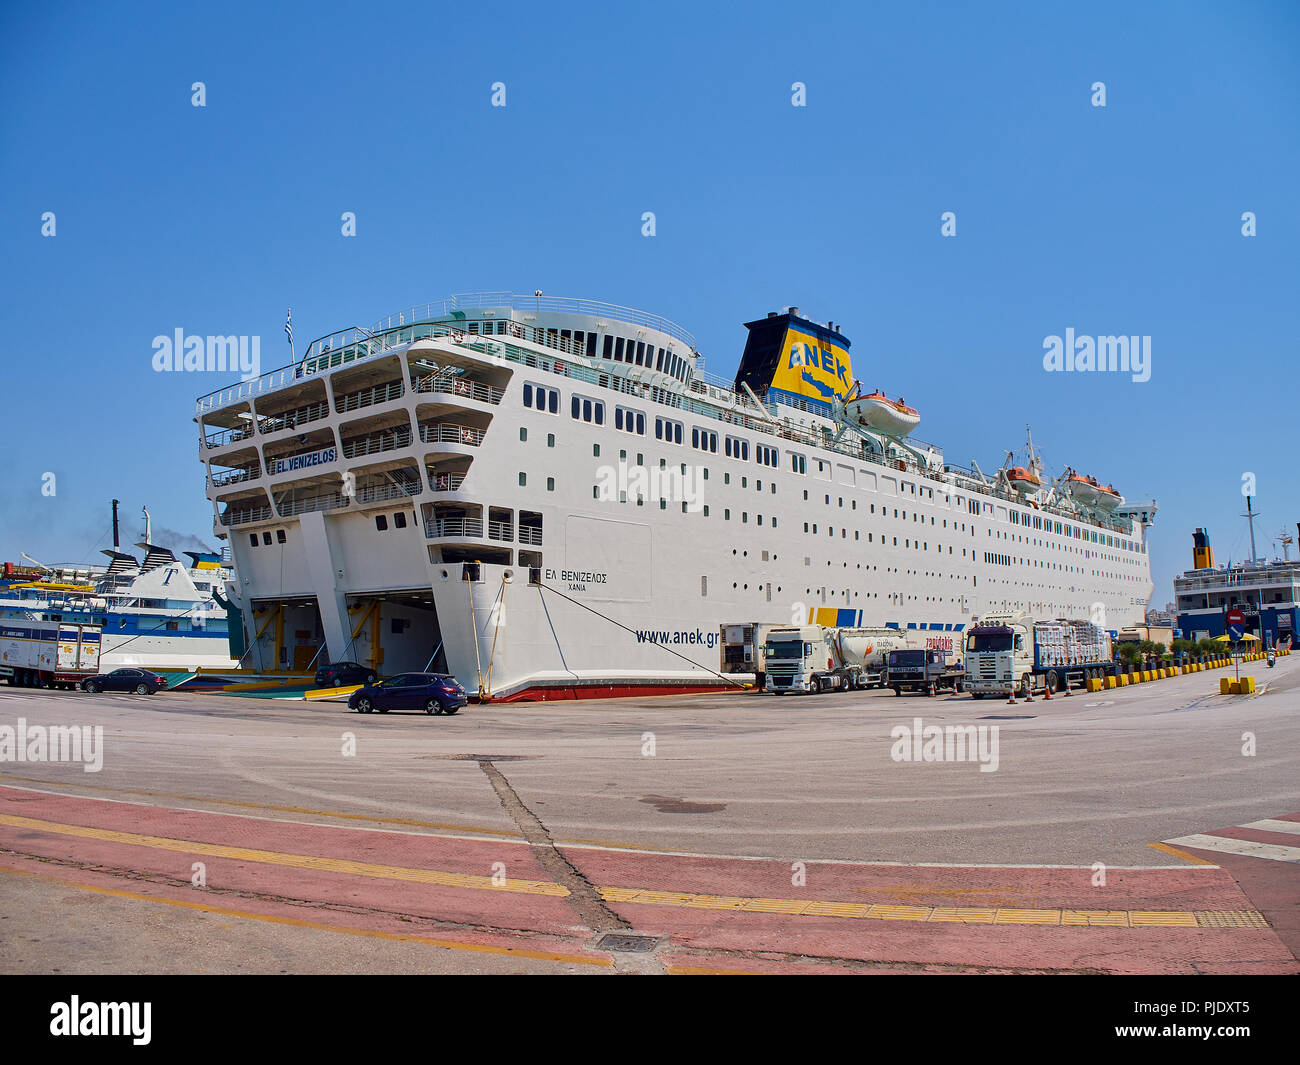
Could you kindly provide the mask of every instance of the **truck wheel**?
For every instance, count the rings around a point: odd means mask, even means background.
[[[1020,688],[1020,693],[1022,698],[1026,698],[1030,696],[1032,692],[1032,678],[1027,674],[1022,677]]]
[[[896,696],[901,696],[902,692],[901,686],[893,685],[893,690]]]
[[[972,692],[970,697],[974,700],[982,700],[986,694],[982,692]]]
[[[1054,693],[1060,690],[1059,678],[1055,670],[1052,670],[1047,673],[1045,684],[1047,690]]]

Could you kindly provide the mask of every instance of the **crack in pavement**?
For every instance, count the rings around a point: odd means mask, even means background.
[[[535,859],[553,881],[565,887],[569,894],[564,900],[571,905],[587,929],[596,936],[609,932],[631,932],[633,927],[610,909],[595,886],[558,850],[548,829],[522,800],[499,768],[488,759],[479,757],[474,759],[487,777],[503,806],[525,838]],[[665,974],[665,967],[651,954],[633,954],[611,953],[617,971],[622,973]]]

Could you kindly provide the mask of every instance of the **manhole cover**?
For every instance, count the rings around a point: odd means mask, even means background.
[[[659,945],[662,937],[624,933],[607,933],[600,938],[596,944],[597,949],[626,953],[647,953],[652,951]]]
[[[420,755],[415,757],[421,759],[454,760],[480,762],[509,762],[536,758],[541,756],[531,756],[496,754],[447,754],[445,755]]]

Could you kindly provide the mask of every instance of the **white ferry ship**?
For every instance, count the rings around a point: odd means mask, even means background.
[[[29,566],[6,562],[0,572],[0,618],[96,624],[103,630],[99,668],[104,671],[129,666],[158,670],[192,672],[200,668],[231,669],[239,665],[232,655],[223,590],[233,573],[219,553],[186,551],[190,563],[182,563],[169,548],[152,543],[152,525],[146,508],[144,540],[136,545],[145,552],[143,559],[119,550],[114,500],[114,548],[102,551],[110,559],[106,566],[49,566],[32,561]]]
[[[358,660],[385,674],[430,668],[452,672],[483,699],[575,698],[719,686],[719,626],[747,621],[881,624],[928,630],[937,645],[960,645],[960,631],[984,610],[1017,608],[1045,617],[1089,618],[1114,631],[1140,621],[1152,591],[1145,535],[1156,504],[1126,504],[1116,491],[1070,470],[1051,480],[1030,449],[1029,468],[1005,465],[992,476],[945,462],[940,448],[914,438],[920,410],[856,385],[844,334],[791,308],[753,321],[734,383],[709,378],[690,332],[659,316],[593,301],[496,293],[454,297],[316,340],[299,363],[200,398],[196,414],[217,536],[228,537],[239,582],[229,589],[247,621],[249,668],[303,670],[330,660]]]

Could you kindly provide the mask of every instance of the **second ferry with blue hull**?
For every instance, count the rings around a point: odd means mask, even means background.
[[[498,293],[454,297],[313,342],[302,362],[200,398],[195,412],[218,536],[228,537],[239,579],[229,586],[252,643],[246,663],[255,669],[302,668],[329,660],[355,660],[386,674],[416,670],[451,672],[483,699],[572,698],[718,686],[719,625],[750,619],[912,627],[955,635],[987,609],[1023,609],[1040,616],[1101,620],[1112,630],[1140,621],[1152,589],[1145,538],[1156,505],[1100,504],[1073,492],[1067,475],[1026,488],[1009,463],[992,475],[947,464],[939,447],[916,438],[920,409],[855,381],[846,335],[791,308],[747,323],[748,338],[734,382],[708,378],[690,333],[660,316],[592,301]]]

